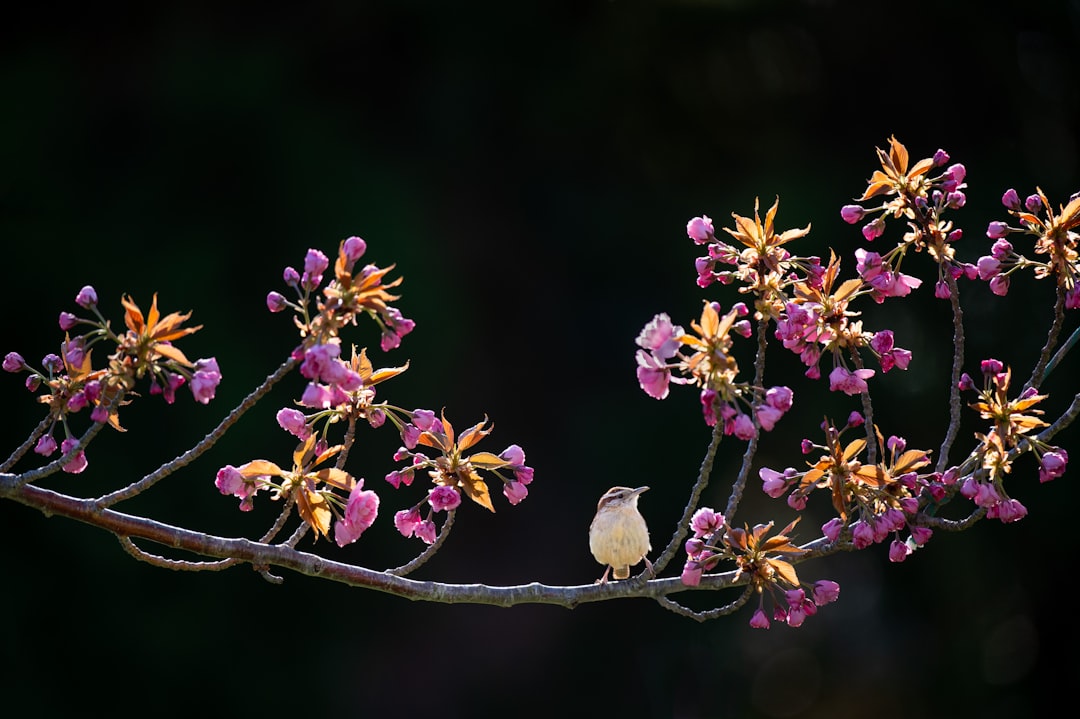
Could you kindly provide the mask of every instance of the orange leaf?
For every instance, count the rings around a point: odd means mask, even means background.
[[[458,447],[461,452],[474,445],[491,432],[493,428],[484,429],[483,426],[487,421],[486,416],[483,421],[463,431],[458,440]]]
[[[509,462],[494,454],[489,452],[479,452],[468,457],[468,462],[472,465],[479,468],[489,470],[498,469],[509,466]]]
[[[792,586],[798,587],[800,583],[798,579],[797,574],[793,565],[786,561],[778,559],[770,559],[769,562],[777,572],[783,580]]]
[[[328,468],[317,471],[312,475],[318,480],[330,486],[349,492],[355,487],[356,481],[350,474],[342,470],[335,468]]]
[[[317,535],[328,536],[332,515],[328,502],[320,493],[309,490],[305,485],[300,485],[297,492],[297,508],[303,520],[316,531]]]
[[[237,468],[240,474],[247,478],[259,476],[281,476],[285,473],[279,466],[274,463],[267,460],[255,459]]]
[[[491,512],[495,512],[487,485],[482,478],[474,472],[470,471],[467,473],[462,473],[461,478],[461,483],[466,495],[474,502],[486,508]]]
[[[161,342],[154,343],[154,351],[165,358],[170,359],[186,367],[193,367],[194,363],[190,362],[181,350],[172,345]]]

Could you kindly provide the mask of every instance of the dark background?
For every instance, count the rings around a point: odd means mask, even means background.
[[[838,216],[876,166],[873,150],[895,133],[918,160],[942,146],[968,167],[969,205],[954,216],[967,233],[957,250],[969,262],[988,251],[983,233],[1008,186],[1026,195],[1040,185],[1056,203],[1077,189],[1078,3],[701,2],[580,2],[535,4],[327,3],[304,9],[53,7],[15,10],[0,29],[0,229],[6,273],[5,345],[35,363],[59,345],[56,317],[89,282],[117,327],[122,292],[146,307],[156,290],[163,310],[191,310],[205,329],[182,344],[191,357],[217,356],[225,378],[210,406],[146,397],[124,411],[127,434],[102,433],[84,475],[51,477],[45,485],[89,497],[142,476],[195,442],[284,358],[297,341],[287,317],[265,312],[264,296],[311,246],[332,254],[339,240],[354,233],[368,240],[368,259],[405,276],[400,309],[418,325],[399,350],[383,355],[372,326],[358,328],[350,341],[372,345],[376,367],[412,362],[410,372],[379,390],[400,406],[442,408],[458,428],[491,417],[496,428],[483,449],[521,444],[537,474],[529,498],[515,508],[496,495],[496,514],[464,506],[448,546],[415,576],[454,582],[581,584],[599,576],[585,541],[596,498],[611,484],[650,484],[642,503],[658,548],[670,537],[708,440],[694,391],[676,387],[666,402],[650,400],[635,385],[632,340],[657,311],[688,327],[704,297],[734,303],[734,292],[697,290],[685,222],[703,212],[721,226],[780,195],[779,228],[814,226],[802,253],[838,251],[850,271],[861,236]],[[0,503],[0,701],[16,715],[236,713],[446,717],[611,714],[668,717],[1038,717],[1071,698],[1078,676],[1069,578],[1074,471],[1044,486],[1025,460],[1008,486],[1032,513],[1016,525],[984,522],[968,533],[939,536],[903,565],[889,564],[884,546],[803,565],[802,579],[837,579],[842,595],[800,629],[749,630],[750,610],[700,625],[639,599],[582,606],[497,608],[422,604],[291,574],[275,587],[244,567],[223,573],[175,573],[134,562],[103,532]],[[890,327],[915,356],[911,370],[875,380],[875,408],[884,431],[935,451],[942,435],[951,332],[945,304],[932,300],[933,267],[920,255],[904,266],[928,281],[911,301],[864,307],[868,329]],[[257,457],[287,461],[289,444],[272,418],[302,387],[294,377],[201,460],[121,509],[232,536],[260,534],[277,508],[264,497],[244,516],[211,484],[217,467]],[[983,283],[964,283],[969,372],[982,357],[997,356],[1026,376],[1046,333],[1049,284],[1018,279],[1008,301],[991,296]],[[381,492],[381,519],[357,544],[325,553],[376,568],[402,563],[419,545],[393,533],[391,512],[418,500],[420,485],[394,493],[382,480],[398,440],[389,429],[363,433],[351,470]],[[795,357],[776,352],[769,384],[791,383],[797,407],[763,443],[757,466],[800,466],[798,444],[827,413],[843,418],[857,403],[803,380]],[[40,417],[32,398],[12,376],[0,386],[13,448]],[[762,496],[754,480],[737,522],[789,521],[791,510]],[[741,449],[725,442],[705,503],[722,508]],[[1058,410],[1073,392],[1067,364],[1046,385]],[[800,528],[802,540],[815,536],[828,508],[814,504]],[[976,423],[966,422],[954,458],[969,450]],[[686,600],[706,609],[708,594]]]

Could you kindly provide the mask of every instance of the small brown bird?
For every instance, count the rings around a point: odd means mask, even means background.
[[[652,566],[646,555],[651,549],[647,524],[638,509],[639,496],[650,487],[644,486],[635,489],[617,485],[608,490],[599,500],[596,513],[589,530],[590,549],[595,559],[606,567],[598,584],[606,584],[609,570],[615,580],[629,579],[631,567],[644,560],[650,572]]]

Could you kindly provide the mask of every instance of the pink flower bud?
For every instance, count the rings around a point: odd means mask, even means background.
[[[89,309],[97,305],[98,301],[98,297],[95,290],[92,286],[87,285],[80,290],[75,299],[76,304],[86,309]]]

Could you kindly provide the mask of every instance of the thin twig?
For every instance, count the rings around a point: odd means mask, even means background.
[[[299,360],[289,357],[275,372],[270,375],[235,408],[222,421],[218,426],[193,447],[182,454],[141,479],[121,489],[97,498],[94,502],[100,507],[108,507],[139,494],[176,470],[182,468],[196,459],[220,440],[227,430],[281,379],[298,364]]]
[[[1080,338],[1080,327],[1078,327],[1062,345],[1051,359],[1046,366],[1043,374],[1043,378],[1048,377],[1058,365],[1064,357],[1077,343]]]
[[[397,576],[405,576],[421,566],[429,560],[438,550],[446,540],[453,525],[456,514],[456,509],[447,510],[447,516],[435,541],[430,545],[419,555],[409,562],[399,567],[387,570],[387,573]]]
[[[118,534],[117,538],[125,552],[136,559],[158,567],[178,571],[219,571],[239,564],[241,560],[230,558],[214,561],[197,561],[169,559],[159,555],[152,554],[141,549],[127,536]]]
[[[745,488],[759,441],[761,429],[756,410],[763,400],[764,384],[765,361],[767,346],[767,331],[769,319],[763,316],[758,322],[757,345],[755,353],[755,371],[753,385],[756,389],[753,409],[754,413],[753,419],[755,432],[744,451],[740,468],[732,487],[724,513],[725,519],[730,523],[735,514]]]
[[[866,464],[873,465],[876,463],[877,442],[873,416],[873,408],[869,392],[868,390],[860,393],[861,400],[865,422],[866,436],[867,459]],[[855,349],[851,347],[850,354],[853,363],[857,369],[864,369],[861,357]]]
[[[965,335],[963,325],[963,314],[959,299],[959,285],[949,271],[944,274],[950,291],[950,297],[953,313],[954,350],[951,377],[949,407],[949,423],[945,437],[940,447],[935,471],[943,472],[948,465],[948,457],[959,430],[962,410],[959,385],[964,359]]]
[[[694,611],[666,596],[659,596],[655,599],[662,607],[682,616],[702,622],[730,614],[744,606],[754,592],[752,585],[747,585],[745,589],[737,599],[724,606],[702,611]]]
[[[52,424],[54,419],[50,412],[41,421],[24,442],[17,447],[12,453],[7,460],[0,464],[0,472],[6,472],[18,462],[29,450]]]
[[[1048,372],[1048,364],[1051,360],[1051,353],[1056,345],[1064,322],[1065,288],[1058,284],[1054,312],[1054,318],[1048,333],[1046,341],[1040,353],[1039,358],[1030,378],[1024,386],[1024,390],[1030,387],[1038,388]]]

